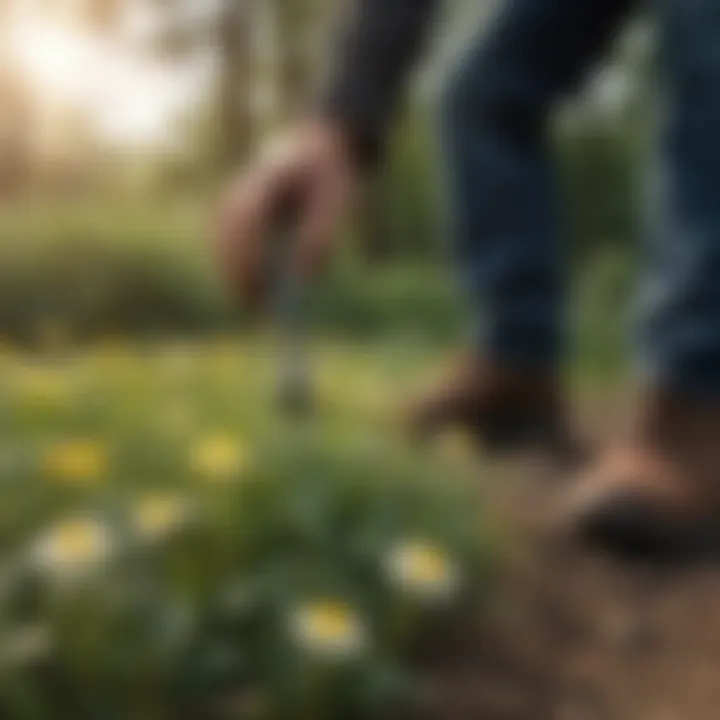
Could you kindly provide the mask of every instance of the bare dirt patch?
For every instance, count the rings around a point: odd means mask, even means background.
[[[490,468],[494,489],[489,490],[502,508],[513,507],[517,542],[503,575],[494,608],[474,626],[447,632],[431,640],[419,654],[426,692],[416,720],[717,720],[720,716],[720,565],[685,568],[630,565],[580,549],[561,539],[547,537],[529,522],[534,510],[562,490],[562,484],[548,484],[548,473],[526,466],[522,470]]]

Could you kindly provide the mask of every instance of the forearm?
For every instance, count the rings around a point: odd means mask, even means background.
[[[322,109],[325,115],[340,123],[350,135],[362,163],[371,163],[378,157],[391,117],[409,73],[424,46],[439,0],[355,0],[350,17],[340,35],[330,79],[322,99]]]

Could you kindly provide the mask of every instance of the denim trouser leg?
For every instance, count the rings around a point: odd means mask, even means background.
[[[677,392],[720,398],[720,3],[716,0],[656,0],[660,26],[661,74],[662,81],[661,144],[651,178],[650,223],[646,239],[646,256],[639,334],[640,357],[652,383]]]
[[[561,243],[554,175],[546,145],[546,121],[553,104],[577,85],[600,56],[632,4],[632,0],[505,0],[488,33],[472,46],[449,81],[444,98],[442,130],[446,162],[449,211],[462,279],[477,309],[480,352],[501,364],[535,368],[555,365],[563,348],[564,323]]]

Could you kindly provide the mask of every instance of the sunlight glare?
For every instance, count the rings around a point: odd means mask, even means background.
[[[10,53],[17,61],[28,83],[32,85],[33,90],[48,101],[73,101],[79,99],[89,80],[89,71],[93,66],[95,50],[90,38],[77,31],[64,28],[56,28],[29,21],[17,25],[10,33],[8,45]]]
[[[90,118],[95,132],[110,145],[125,147],[131,146],[158,147],[172,142],[169,125],[181,109],[197,102],[198,90],[207,85],[208,63],[195,63],[191,69],[165,67],[162,63],[139,58],[111,41],[94,36],[83,28],[65,23],[52,23],[36,15],[29,14],[17,19],[7,33],[6,50],[16,63],[35,102],[52,114],[74,108]]]

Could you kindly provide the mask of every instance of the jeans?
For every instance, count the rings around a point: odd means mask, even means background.
[[[631,0],[506,0],[485,35],[469,49],[447,83],[442,104],[442,130],[449,208],[462,282],[477,309],[479,351],[492,361],[516,367],[550,369],[558,364],[567,343],[563,254],[564,234],[547,134],[549,115],[558,102],[578,87],[603,55],[636,3]],[[652,174],[649,213],[643,245],[645,259],[639,296],[641,310],[637,338],[639,360],[652,383],[683,392],[720,394],[720,0],[649,0],[658,18],[663,102],[661,135]]]

